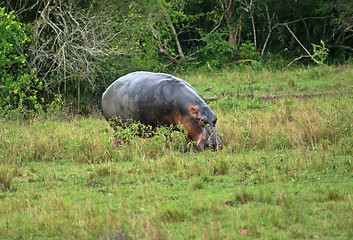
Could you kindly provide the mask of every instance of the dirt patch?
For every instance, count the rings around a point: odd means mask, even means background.
[[[105,185],[103,183],[95,182],[97,181],[93,181],[88,183],[87,182],[86,187],[101,187]]]

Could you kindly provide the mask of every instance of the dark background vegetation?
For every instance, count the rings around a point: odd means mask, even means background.
[[[216,72],[222,69],[240,69],[247,65],[260,70],[266,67],[277,69],[282,69],[292,64],[340,64],[351,59],[353,52],[353,3],[349,0],[301,0],[293,1],[271,0],[139,0],[132,1],[116,0],[103,1],[91,0],[47,0],[0,0],[0,106],[2,117],[17,116],[30,116],[39,111],[48,111],[65,107],[79,113],[88,113],[98,106],[102,92],[113,80],[126,73],[138,70],[156,71],[173,73],[187,71],[207,71]]]

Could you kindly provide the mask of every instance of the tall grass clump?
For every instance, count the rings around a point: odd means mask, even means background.
[[[229,146],[236,151],[250,149],[290,149],[303,147],[313,149],[323,145],[330,145],[335,144],[347,138],[352,138],[352,128],[353,116],[352,111],[348,113],[346,108],[341,106],[349,104],[350,99],[343,99],[338,103],[336,99],[329,97],[322,99],[311,99],[307,100],[293,99],[284,99],[274,100],[273,103],[264,109],[247,111],[236,111],[233,113],[220,112],[218,127],[224,138],[225,146]]]
[[[91,163],[96,162],[105,162],[110,161],[113,157],[115,148],[111,138],[107,134],[110,130],[107,124],[104,128],[105,123],[103,119],[81,118],[70,122],[58,120],[46,120],[34,119],[30,121],[17,122],[7,121],[1,123],[2,127],[0,131],[2,138],[0,145],[3,153],[0,157],[1,162],[13,162],[13,160],[20,162],[36,161],[37,162],[49,162],[54,161]]]
[[[21,174],[18,166],[17,166],[13,164],[7,164],[5,165],[1,164],[0,167],[0,192],[4,192],[8,191],[15,190],[13,186],[13,179],[17,177]]]

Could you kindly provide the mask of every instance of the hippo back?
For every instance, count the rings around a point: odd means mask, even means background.
[[[168,117],[175,108],[181,111],[185,111],[185,106],[189,104],[196,104],[207,107],[194,88],[185,81],[168,74],[161,73],[139,72],[133,72],[122,77],[113,82],[103,94],[102,99],[102,108],[104,116],[108,119],[115,117],[120,117],[123,121],[130,119],[154,126],[159,125],[166,125],[170,124]]]

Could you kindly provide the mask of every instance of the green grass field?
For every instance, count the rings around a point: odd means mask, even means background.
[[[217,76],[201,73],[180,76],[190,82],[206,100],[218,116],[217,128],[224,141],[224,147],[222,151],[187,152],[182,133],[172,132],[173,141],[166,141],[162,133],[151,139],[133,138],[130,143],[118,147],[114,143],[113,132],[101,115],[72,118],[63,113],[50,116],[43,115],[31,120],[23,121],[0,121],[0,239],[341,239],[353,239],[353,67],[348,65],[335,67],[313,67],[282,71],[255,71],[250,69],[222,73]]]

